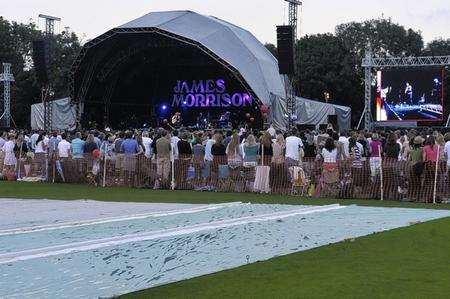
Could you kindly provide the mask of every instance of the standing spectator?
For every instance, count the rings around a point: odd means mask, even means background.
[[[40,133],[36,141],[35,152],[35,161],[37,165],[39,170],[37,171],[39,172],[41,177],[47,177],[47,166],[48,168],[47,161],[47,146],[45,142],[43,141],[45,140],[44,133]]]
[[[226,149],[223,143],[223,138],[222,134],[218,133],[214,135],[214,143],[211,148],[211,153],[213,156],[213,160],[211,170],[211,177],[213,181],[213,186],[217,187],[217,184],[219,177],[223,178],[227,175],[224,173],[219,173],[219,171],[223,171],[225,167],[221,167],[221,165],[227,165],[226,156]]]
[[[420,197],[420,192],[422,188],[422,177],[424,170],[423,155],[422,144],[424,140],[421,136],[416,136],[413,141],[413,145],[410,151],[409,160],[411,163],[408,193],[410,200],[418,200]]]
[[[61,138],[63,139],[58,143],[57,148],[58,158],[63,161],[64,160],[68,159],[70,156],[71,149],[71,145],[67,140],[66,141],[67,137],[66,133],[62,133]]]
[[[86,141],[84,144],[84,153],[90,155],[92,154],[94,150],[99,149],[99,147],[96,141],[95,142],[95,137],[93,134],[89,134],[87,137]]]
[[[10,172],[10,173],[14,173],[16,164],[17,164],[17,160],[14,152],[15,144],[15,139],[13,134],[9,134],[6,139],[6,140],[3,145],[2,150],[4,152],[3,173]]]
[[[371,138],[372,139],[369,145],[370,159],[370,167],[372,180],[374,181],[377,176],[380,172],[381,164],[381,159],[380,157],[382,153],[382,149],[383,147],[378,134],[374,133]]]
[[[60,141],[59,137],[58,136],[58,132],[54,131],[52,134],[52,135],[49,140],[48,147],[49,157],[51,157],[51,159],[55,159],[57,155],[58,145]]]
[[[75,133],[75,137],[72,141],[71,143],[72,157],[76,159],[82,159],[84,154],[84,148],[85,142],[81,139],[81,135],[82,136],[80,132]]]
[[[174,160],[178,159],[179,155],[178,150],[178,143],[180,140],[179,136],[178,138],[179,133],[178,130],[174,130],[172,134],[171,140],[172,154]]]
[[[342,155],[344,159],[347,159],[349,156],[349,140],[348,136],[346,132],[344,132],[339,136],[338,141],[342,146]]]
[[[250,168],[256,167],[258,163],[258,154],[259,146],[256,142],[255,138],[253,134],[249,134],[246,139],[243,147],[244,157],[244,166]]]
[[[178,161],[176,169],[180,171],[175,171],[176,178],[176,182],[177,188],[184,189],[188,188],[185,182],[187,179],[187,175],[189,166],[192,156],[192,150],[191,145],[188,140],[189,140],[189,133],[185,132],[181,134],[181,138],[177,145],[178,149]]]
[[[291,131],[290,136],[286,138],[286,164],[289,166],[300,166],[301,160],[301,154],[303,151],[303,144],[302,140],[298,137],[295,135],[297,135],[297,131],[295,129]]]
[[[133,183],[135,168],[136,170],[136,156],[142,151],[136,139],[133,138],[133,134],[131,131],[127,131],[125,134],[126,139],[122,142],[120,151],[124,154],[123,166],[125,182],[128,185]]]
[[[243,160],[243,156],[242,151],[240,145],[240,139],[238,134],[234,132],[231,139],[226,148],[226,152],[228,164],[231,170],[233,171],[239,168],[242,164]]]
[[[30,168],[28,156],[28,144],[26,140],[24,139],[24,135],[20,133],[16,140],[14,149],[16,157],[18,158],[18,165],[17,170],[18,168],[17,178],[20,179],[24,177],[28,177],[29,175]]]
[[[273,147],[273,155],[272,162],[276,164],[280,164],[284,163],[285,148],[286,148],[285,144],[285,140],[283,135],[282,134],[278,134],[276,137],[276,140],[272,147]]]
[[[160,188],[158,187],[162,186],[166,187],[169,181],[170,169],[171,144],[171,141],[169,140],[167,131],[163,130],[161,132],[161,136],[156,142],[156,147],[157,169],[158,180],[155,184],[155,189]]]
[[[30,137],[30,142],[29,146],[33,152],[34,151],[35,151],[36,146],[38,137],[39,137],[40,133],[38,131],[34,131],[32,135]]]
[[[204,166],[205,148],[205,147],[202,143],[202,138],[200,134],[195,135],[192,152],[193,150],[193,163],[195,171],[195,184],[199,184],[201,180],[201,171]]]
[[[436,168],[436,162],[438,161],[439,155],[438,151],[440,151],[439,147],[440,146],[436,145],[435,138],[432,134],[425,140],[425,145],[423,149],[423,159],[425,166],[424,184],[425,200],[432,201],[433,199],[434,184]]]
[[[398,159],[400,155],[401,147],[397,141],[397,137],[395,133],[390,133],[386,142],[384,149],[385,157],[392,160],[398,160]]]
[[[147,159],[151,159],[153,150],[152,149],[152,144],[153,140],[150,137],[149,132],[145,131],[142,135],[142,142],[145,149],[145,153],[144,154]]]
[[[223,143],[225,147],[226,149],[227,147],[230,142],[232,138],[233,132],[230,130],[229,129],[226,133],[226,137],[224,138]]]
[[[113,160],[115,156],[115,154],[114,150],[115,146],[114,142],[115,142],[114,136],[113,136],[110,134],[109,133],[106,137],[106,138],[105,142],[104,140],[100,148],[102,155],[106,157],[106,160]]]
[[[322,156],[324,164],[328,164],[334,166],[338,165],[337,164],[338,152],[334,139],[330,138],[329,137],[326,141],[324,148],[322,150]]]
[[[260,149],[259,151],[262,156],[263,154],[262,161],[263,165],[268,165],[272,162],[273,153],[272,138],[270,134],[266,131],[261,138],[261,142]]]
[[[3,168],[3,165],[5,154],[2,149],[4,145],[7,140],[7,136],[6,132],[4,132],[0,131],[0,170],[4,169]]]
[[[204,175],[206,178],[210,177],[211,173],[211,168],[213,161],[212,147],[215,142],[211,135],[208,135],[208,139],[206,141],[205,145],[205,149],[204,162],[205,160],[204,168],[205,172]]]

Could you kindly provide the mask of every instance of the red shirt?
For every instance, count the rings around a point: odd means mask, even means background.
[[[426,145],[423,149],[423,150],[425,154],[425,162],[436,162],[438,158],[438,145],[434,145],[432,148],[430,145]],[[442,150],[441,148],[440,150]]]

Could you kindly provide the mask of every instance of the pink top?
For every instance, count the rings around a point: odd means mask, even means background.
[[[380,141],[376,140],[370,143],[371,153],[371,157],[379,157],[380,155],[380,148],[382,152],[382,143]]]
[[[433,148],[429,145],[425,145],[423,149],[425,158],[425,162],[436,162],[438,157],[438,145],[434,145]],[[441,148],[440,150],[442,150]]]

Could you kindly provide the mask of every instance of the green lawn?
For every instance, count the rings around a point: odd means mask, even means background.
[[[123,298],[362,298],[450,298],[450,218],[439,220],[394,230],[357,239],[352,242],[343,242],[261,262],[222,272],[159,287],[123,296]],[[124,188],[97,188],[78,185],[58,185],[0,182],[0,197],[64,199],[90,199],[114,201],[211,203],[238,201],[258,203],[319,204],[339,203],[377,206],[450,209],[450,205],[403,204],[398,202],[316,200],[282,196],[264,196],[253,194],[239,194],[205,193],[182,191],[155,191]]]

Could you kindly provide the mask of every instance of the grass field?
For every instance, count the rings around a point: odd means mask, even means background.
[[[450,218],[439,220],[368,236],[351,241],[339,243],[265,261],[238,268],[122,296],[124,298],[362,298],[450,298]],[[333,203],[396,207],[450,209],[450,205],[429,205],[393,202],[340,200],[316,200],[282,196],[266,196],[251,194],[204,193],[184,191],[155,191],[124,188],[99,188],[77,185],[58,185],[0,182],[0,197],[63,199],[89,199],[113,201],[157,202],[214,203],[232,201],[259,203],[314,204],[320,205]]]

